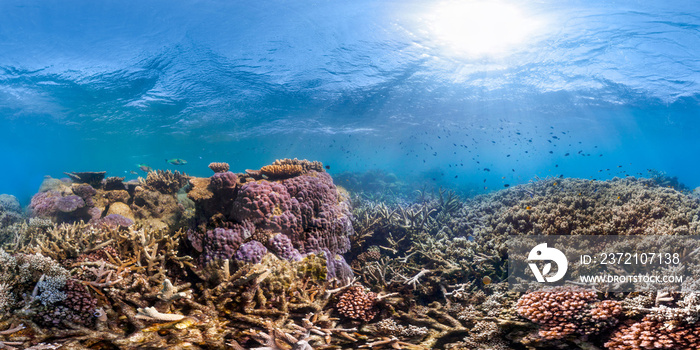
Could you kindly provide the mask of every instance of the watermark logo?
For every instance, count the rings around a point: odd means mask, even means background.
[[[538,282],[542,283],[547,282],[556,282],[562,279],[566,274],[568,267],[568,261],[565,255],[559,249],[547,247],[547,243],[543,243],[534,247],[530,252],[527,259],[529,266],[536,278]],[[540,271],[536,263],[528,261],[551,261],[545,264],[542,271]],[[554,262],[557,266],[557,272],[552,276],[544,276],[549,274],[552,269],[552,262]]]

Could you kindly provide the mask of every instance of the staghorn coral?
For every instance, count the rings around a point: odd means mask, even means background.
[[[228,172],[229,170],[229,164],[225,162],[213,162],[208,165],[210,169],[216,173]]]

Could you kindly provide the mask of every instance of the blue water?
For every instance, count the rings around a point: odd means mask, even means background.
[[[127,172],[144,162],[155,168],[181,170],[193,175],[208,176],[207,163],[227,160],[234,171],[260,167],[278,158],[293,157],[319,160],[331,166],[330,173],[382,169],[406,178],[486,191],[528,181],[535,176],[560,176],[604,179],[615,176],[644,175],[649,167],[667,172],[692,188],[700,185],[697,156],[700,151],[698,113],[700,109],[700,10],[694,1],[507,1],[543,25],[538,31],[503,53],[478,55],[458,53],[431,31],[430,14],[439,1],[150,1],[4,0],[0,2],[0,164],[0,193],[15,194],[26,205],[45,174],[60,178],[64,171],[108,171],[108,175],[136,178]],[[184,158],[190,162],[179,168],[166,163],[165,158]]]

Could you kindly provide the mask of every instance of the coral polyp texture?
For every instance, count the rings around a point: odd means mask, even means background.
[[[415,188],[390,198],[370,191],[350,194],[339,188],[321,163],[287,158],[258,170],[235,173],[227,165],[213,163],[210,178],[156,170],[137,182],[101,173],[71,173],[70,179],[45,178],[26,215],[11,196],[0,196],[0,347],[12,349],[425,349],[560,349],[601,350],[700,349],[700,294],[694,292],[697,282],[689,281],[681,292],[610,293],[587,286],[569,286],[519,293],[508,289],[508,251],[505,243],[509,235],[558,234],[637,235],[656,234],[697,234],[700,227],[700,202],[656,179],[631,178],[596,181],[573,179],[538,179],[487,195],[464,199],[449,190],[429,192]],[[371,190],[395,190],[409,185],[371,186]],[[377,173],[346,177],[371,180]],[[385,174],[381,183],[399,183]],[[686,269],[700,269],[688,259]]]

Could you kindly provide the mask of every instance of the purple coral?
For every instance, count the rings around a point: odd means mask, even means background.
[[[213,230],[209,230],[204,233],[188,232],[188,238],[194,248],[202,253],[200,257],[204,263],[214,259],[229,259],[234,255],[245,239],[249,238],[253,234],[255,227],[248,222],[243,225],[235,225],[232,229],[216,228]]]
[[[95,225],[100,225],[108,227],[114,229],[123,228],[127,228],[135,223],[132,220],[119,214],[111,214],[99,219],[94,222]]]
[[[61,197],[60,192],[52,190],[49,191],[42,192],[35,194],[32,198],[29,206],[32,210],[33,216],[46,217],[56,214],[56,203]]]
[[[341,254],[347,251],[350,247],[348,238],[353,232],[350,216],[350,210],[346,203],[341,201],[331,177],[326,173],[313,173],[285,180],[282,182],[292,197],[297,200],[301,213],[300,217],[304,231],[316,232],[310,237],[292,236],[291,239],[299,244],[300,250],[306,253],[316,251],[322,248],[329,249],[332,253]],[[306,242],[310,239],[314,242]]]
[[[258,227],[288,234],[296,233],[297,234],[301,233],[304,229],[298,219],[300,213],[298,203],[295,198],[291,198],[285,187],[278,183],[263,181],[246,184],[241,188],[238,195],[233,204],[232,217],[238,221],[250,220]]]
[[[81,198],[85,201],[85,205],[90,206],[94,206],[94,201],[92,196],[96,194],[96,190],[88,184],[79,184],[73,186],[72,189],[73,193]]]
[[[232,191],[236,186],[238,178],[234,173],[227,171],[225,172],[218,172],[211,176],[210,181],[210,187],[214,192],[227,191]]]
[[[347,263],[343,256],[333,253],[327,250],[322,250],[324,256],[326,260],[327,274],[327,279],[330,280],[336,279],[342,281],[352,281],[354,275],[351,267]]]
[[[262,259],[268,252],[267,248],[261,243],[257,241],[250,241],[240,246],[238,250],[235,255],[236,260],[242,262],[259,263]]]
[[[272,251],[278,256],[286,260],[295,261],[300,261],[302,257],[298,250],[292,245],[292,242],[289,237],[281,233],[279,233],[269,239],[268,243]]]
[[[69,195],[71,196],[62,197],[57,200],[55,204],[56,210],[66,213],[74,212],[76,210],[85,206],[85,201],[81,197],[74,195]]]

